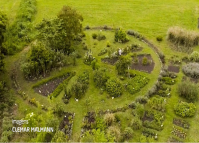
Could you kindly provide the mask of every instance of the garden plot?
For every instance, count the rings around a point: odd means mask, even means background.
[[[66,112],[68,113],[65,113],[65,115],[61,123],[60,124],[59,129],[65,133],[65,134],[68,138],[69,140],[72,134],[72,131],[73,121],[75,114],[70,113]]]
[[[64,76],[50,81],[46,83],[41,85],[38,87],[34,88],[35,92],[40,94],[44,96],[47,96],[51,94],[52,92],[53,94],[53,92],[57,87],[60,83],[62,83],[65,79],[69,77],[69,75],[65,76]]]
[[[180,67],[179,66],[169,65],[168,67],[168,71],[171,72],[179,73]]]
[[[139,55],[135,57],[133,57],[133,64],[131,65],[131,69],[142,71],[144,71],[150,73],[153,71],[155,64],[151,56],[152,55],[146,54],[148,55]],[[147,58],[146,63],[143,62],[143,58],[145,57]]]

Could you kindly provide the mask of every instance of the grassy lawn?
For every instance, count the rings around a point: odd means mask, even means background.
[[[64,4],[71,6],[81,13],[84,19],[83,26],[98,26],[107,25],[113,27],[121,27],[125,30],[132,29],[138,31],[146,37],[159,48],[166,56],[167,64],[170,57],[177,54],[180,58],[187,55],[186,53],[177,52],[170,48],[170,46],[166,39],[167,29],[172,26],[178,26],[193,30],[197,30],[197,23],[199,15],[199,9],[198,0],[162,0],[164,1],[150,0],[146,1],[140,0],[125,0],[121,1],[117,0],[112,1],[98,0],[95,1],[91,0],[77,1],[71,0],[61,0],[57,1],[51,0],[37,0],[37,14],[33,24],[39,23],[44,18],[50,18],[55,17]],[[83,117],[87,111],[94,111],[112,109],[125,106],[134,101],[136,97],[145,95],[145,94],[154,84],[156,82],[160,72],[161,64],[157,56],[152,49],[145,44],[130,36],[130,42],[124,44],[114,43],[114,32],[108,31],[109,32],[101,31],[106,36],[106,40],[102,41],[93,40],[91,35],[94,33],[98,34],[100,30],[90,30],[85,32],[86,36],[85,42],[93,53],[93,56],[98,60],[100,67],[104,67],[108,69],[108,72],[111,77],[116,77],[118,76],[115,70],[115,67],[101,62],[101,58],[105,57],[107,54],[100,56],[97,55],[102,49],[106,47],[106,42],[110,40],[111,46],[115,49],[122,48],[133,43],[140,44],[144,49],[137,53],[141,54],[148,53],[154,58],[155,66],[152,74],[144,73],[151,81],[139,92],[131,96],[126,90],[121,97],[113,99],[107,98],[108,94],[105,92],[100,95],[100,89],[95,88],[93,81],[93,71],[91,67],[83,63],[83,55],[84,57],[86,51],[79,46],[77,50],[82,56],[82,58],[77,59],[77,65],[75,66],[70,65],[59,70],[58,69],[51,72],[50,76],[55,76],[61,73],[72,71],[77,72],[76,76],[71,79],[68,85],[70,87],[81,73],[85,70],[90,72],[89,88],[85,96],[77,102],[75,101],[73,96],[69,101],[69,104],[66,105],[61,101],[64,94],[63,90],[58,97],[54,99],[54,102],[60,102],[64,107],[65,111],[76,113],[74,120],[73,133],[72,140],[77,142],[80,135],[82,122]],[[6,71],[2,78],[7,81],[10,86],[13,86],[10,77],[13,68],[17,68],[17,79],[22,90],[31,98],[36,98],[42,105],[51,106],[47,97],[42,96],[34,92],[32,86],[38,81],[26,81],[19,67],[19,63],[29,48],[28,47],[21,52],[13,56],[6,57],[5,62]],[[177,117],[173,110],[174,105],[180,100],[177,93],[177,86],[181,81],[183,75],[182,71],[178,74],[177,83],[172,88],[171,97],[167,99],[166,114],[165,113],[164,129],[159,134],[159,142],[166,142],[171,135],[173,123],[173,118]],[[13,21],[16,15],[20,1],[21,0],[0,0],[0,10],[3,10],[9,16],[9,22]],[[189,118],[185,119],[191,124],[190,129],[188,132],[188,136],[185,141],[199,141],[198,131],[199,125],[198,121],[199,117],[199,109],[193,118]],[[18,109],[17,118],[22,118],[26,113],[30,112],[43,113],[40,109],[32,106],[27,102],[24,102],[20,96],[16,95],[16,102],[19,106]],[[163,36],[163,42],[156,42],[156,36]],[[91,106],[87,107],[84,102],[89,98],[91,102]],[[126,119],[127,113],[119,113],[124,115],[123,122],[128,122]],[[199,52],[199,46],[195,46],[194,50]],[[133,141],[138,141],[139,137],[135,137]],[[141,132],[134,133],[139,136]],[[97,42],[97,46],[93,44]],[[14,90],[12,94],[16,94]],[[100,101],[104,99],[104,103]],[[197,102],[197,110],[199,106]]]

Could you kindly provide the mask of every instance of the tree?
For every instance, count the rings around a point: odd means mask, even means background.
[[[121,75],[125,74],[125,72],[128,68],[128,67],[131,63],[132,61],[130,57],[128,56],[120,56],[120,57],[116,64],[116,70],[117,70],[119,75]]]
[[[53,50],[57,51],[61,51],[68,55],[74,51],[74,50],[72,47],[73,41],[76,36],[80,33],[82,32],[82,25],[81,23],[83,20],[82,16],[79,14],[74,10],[68,6],[64,6],[56,18],[48,20],[44,19],[40,24],[36,26],[36,28],[39,32],[38,37],[38,39],[45,43],[45,44]]]
[[[2,35],[6,32],[6,28],[7,22],[8,20],[6,15],[0,11],[0,71],[3,71],[4,66],[4,62],[3,61],[4,55],[3,55],[5,52],[5,47],[4,49],[2,44],[4,41],[4,35]]]
[[[69,45],[71,45],[71,41],[75,38],[75,34],[76,36],[77,34],[82,32],[82,25],[83,17],[79,14],[75,10],[68,6],[63,6],[63,7],[59,13],[57,17],[63,21],[63,25],[66,33],[67,35],[65,40],[67,41]]]

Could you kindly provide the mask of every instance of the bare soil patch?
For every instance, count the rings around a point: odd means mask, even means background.
[[[44,84],[39,86],[39,87],[34,88],[35,92],[40,94],[44,96],[47,96],[51,94],[52,92],[53,94],[53,92],[57,87],[60,83],[62,83],[65,79],[69,77],[69,75],[65,76],[64,76],[50,81]]]
[[[169,65],[168,67],[168,71],[171,72],[179,73],[180,67],[179,66]]]
[[[138,57],[138,63],[135,64],[134,62],[131,66],[131,69],[142,71],[144,71],[150,73],[153,71],[155,64],[151,56],[152,55],[140,55],[136,56]],[[149,64],[147,65],[143,65],[142,62],[143,57],[147,57]]]

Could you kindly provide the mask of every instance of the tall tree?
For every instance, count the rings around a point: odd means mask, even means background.
[[[4,62],[3,61],[4,55],[3,54],[5,51],[2,45],[2,44],[4,41],[4,33],[6,30],[7,20],[7,16],[3,13],[0,11],[0,71],[2,71],[4,66]]]

